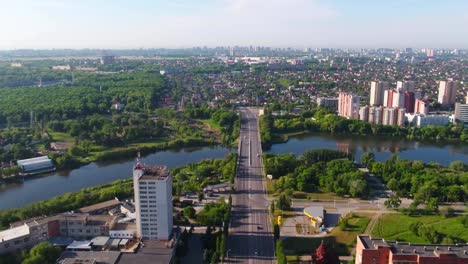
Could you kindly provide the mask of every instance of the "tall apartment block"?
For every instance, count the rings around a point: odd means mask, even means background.
[[[408,113],[414,113],[415,103],[415,93],[410,91],[406,91],[405,93],[404,91],[404,98],[405,96],[404,103],[404,107]]]
[[[165,166],[143,166],[138,162],[133,169],[133,180],[135,196],[135,206],[137,229],[137,237],[146,240],[168,240],[171,235],[173,227],[172,185],[172,175],[167,171]]]
[[[370,96],[370,105],[373,106],[379,106],[384,105],[384,94],[386,89],[387,91],[388,87],[388,82],[380,81],[372,81],[371,83]]]
[[[442,104],[443,105],[450,105],[455,103],[458,83],[455,81],[440,81],[439,84],[438,99],[438,103]]]
[[[406,92],[406,91],[413,92],[415,91],[415,82],[413,81],[397,81],[397,85],[396,89],[397,91]]]
[[[420,99],[416,99],[415,102],[414,112],[417,113],[423,114],[427,115],[429,110],[428,105],[428,103]]]
[[[464,104],[456,103],[455,106],[455,119],[460,122],[462,122],[466,124],[468,124],[468,104]]]
[[[385,90],[384,95],[384,97],[383,106],[388,107],[395,107],[400,108],[404,107],[405,101],[405,95],[402,91],[392,90]]]
[[[339,101],[338,106],[338,112],[339,116],[340,116],[352,119],[357,119],[359,118],[360,96],[340,91],[338,101]]]

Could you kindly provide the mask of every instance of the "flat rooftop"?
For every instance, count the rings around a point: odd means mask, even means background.
[[[83,207],[77,210],[78,212],[85,213],[89,213],[100,210],[105,209],[107,209],[111,207],[115,207],[119,205],[120,205],[120,201],[116,200],[117,199],[113,199],[111,200],[95,204],[85,207]]]
[[[138,179],[142,180],[146,180],[144,179],[151,180],[164,180],[170,176],[170,175],[169,171],[165,168],[167,167],[162,165],[158,166],[142,166],[141,164],[137,164],[134,168],[134,170],[141,170],[143,171],[143,175]]]
[[[167,241],[143,241],[144,246],[140,246],[140,247],[136,253],[123,253],[120,259],[119,264],[128,264],[143,263],[166,264],[171,262],[173,252],[176,248],[167,248]]]
[[[357,237],[363,244],[366,249],[376,249],[379,247],[389,247],[393,255],[417,255],[425,257],[438,257],[442,254],[451,254],[456,255],[460,258],[468,258],[468,244],[443,245],[439,244],[420,244],[404,242],[394,241],[387,241],[381,238],[373,238],[367,235],[361,235]]]
[[[92,264],[96,263],[103,264],[116,264],[121,253],[117,251],[98,251],[94,252],[88,251],[64,251],[61,255],[57,263],[64,264]]]
[[[304,213],[309,216],[313,217],[317,217],[323,219],[324,219],[324,207],[322,206],[311,206],[304,208]]]
[[[13,228],[7,229],[3,231],[0,232],[0,241],[6,241],[25,236],[29,234],[29,227],[25,225],[21,225]]]

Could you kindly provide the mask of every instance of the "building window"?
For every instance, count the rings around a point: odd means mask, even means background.
[[[21,240],[18,240],[14,241],[14,244],[17,245],[21,243]]]
[[[5,243],[4,247],[7,248],[11,247],[10,246],[10,244],[9,243]]]
[[[146,185],[147,183],[148,182],[140,181],[141,186],[142,185]]]
[[[86,233],[90,233],[92,231],[88,229],[87,228]]]
[[[70,229],[70,232],[74,233],[72,232],[76,231],[74,229]]]

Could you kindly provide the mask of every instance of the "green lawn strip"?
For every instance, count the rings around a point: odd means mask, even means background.
[[[433,227],[437,231],[445,235],[448,235],[460,238],[466,241],[468,240],[468,231],[460,222],[460,217],[445,218],[444,216],[440,215],[412,216],[397,214],[384,214],[379,219],[376,226],[371,232],[372,236],[393,240],[403,241],[417,243],[430,243],[426,239],[412,233],[409,229],[410,225],[419,221],[425,225]]]

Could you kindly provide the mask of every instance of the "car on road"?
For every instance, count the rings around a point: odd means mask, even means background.
[[[259,155],[261,154],[257,153],[257,157],[261,156]]]
[[[259,230],[260,230],[264,229],[260,226],[257,226],[258,231]]]

